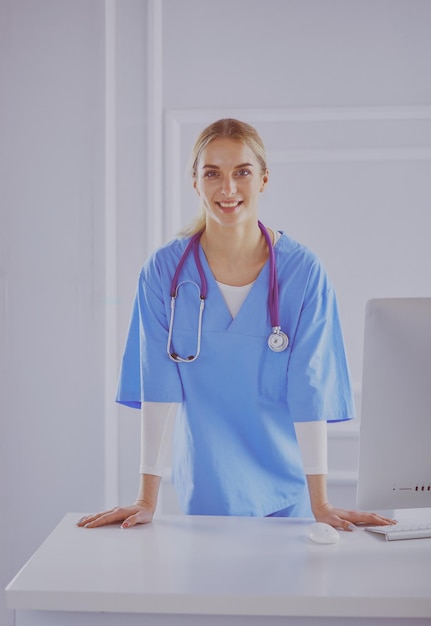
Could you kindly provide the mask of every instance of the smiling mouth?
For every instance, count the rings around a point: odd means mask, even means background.
[[[242,202],[240,201],[233,201],[229,202],[220,202],[216,203],[220,206],[221,209],[226,211],[233,210],[239,206]]]

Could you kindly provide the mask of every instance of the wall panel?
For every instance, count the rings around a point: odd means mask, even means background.
[[[260,216],[263,221],[283,230],[315,251],[323,261],[337,290],[356,390],[360,388],[362,344],[362,321],[365,303],[370,297],[397,295],[429,295],[431,287],[428,279],[431,262],[431,249],[427,242],[431,226],[431,192],[428,183],[431,165],[431,107],[393,107],[357,108],[189,110],[168,111],[166,115],[166,182],[165,221],[167,238],[191,220],[198,210],[198,200],[185,167],[196,135],[205,124],[227,115],[250,122],[258,129],[266,144],[271,180],[261,200]]]

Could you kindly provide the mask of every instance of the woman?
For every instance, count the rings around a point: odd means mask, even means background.
[[[117,401],[142,409],[142,453],[140,489],[136,504],[85,517],[78,524],[89,528],[120,521],[124,528],[153,520],[169,431],[175,414],[173,479],[183,511],[188,514],[314,517],[337,528],[348,529],[355,523],[388,524],[392,521],[377,515],[335,508],[328,503],[326,487],[326,422],[351,419],[354,415],[352,396],[334,291],[323,268],[316,256],[286,235],[266,228],[258,221],[258,201],[268,182],[268,171],[263,143],[253,127],[234,119],[219,120],[202,131],[193,150],[192,183],[201,201],[202,213],[196,223],[181,236],[152,254],[141,273],[123,362]],[[271,291],[272,273],[271,254],[275,259],[279,293]],[[176,293],[174,318],[172,319],[172,296]],[[171,281],[180,263],[180,271],[173,286]]]

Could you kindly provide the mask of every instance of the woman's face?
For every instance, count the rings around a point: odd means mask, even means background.
[[[243,142],[226,138],[220,138],[212,141],[203,151],[197,163],[194,186],[201,200],[206,213],[207,221],[211,219],[222,225],[234,225],[247,220],[256,221],[257,215],[259,194],[264,190],[268,180],[268,171],[262,172],[261,166],[253,151]]]

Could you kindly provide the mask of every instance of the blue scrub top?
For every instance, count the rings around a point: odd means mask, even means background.
[[[271,327],[268,305],[269,261],[262,269],[235,319],[231,316],[201,248],[199,252],[208,285],[202,328],[201,353],[195,362],[178,364],[169,359],[166,348],[170,313],[170,290],[172,277],[189,239],[176,239],[158,250],[148,259],[141,272],[122,364],[117,401],[138,409],[143,401],[181,403],[177,416],[174,438],[173,478],[182,510],[188,514],[264,516],[289,507],[302,515],[310,514],[307,488],[293,422],[318,420],[339,421],[354,418],[354,404],[335,294],[324,269],[316,256],[283,233],[274,248],[279,286],[280,324],[291,340],[286,351],[276,353],[269,349],[267,342]],[[175,314],[173,350],[182,356],[195,354],[199,305],[199,294],[194,283],[200,284],[199,275],[191,253],[183,266]]]

